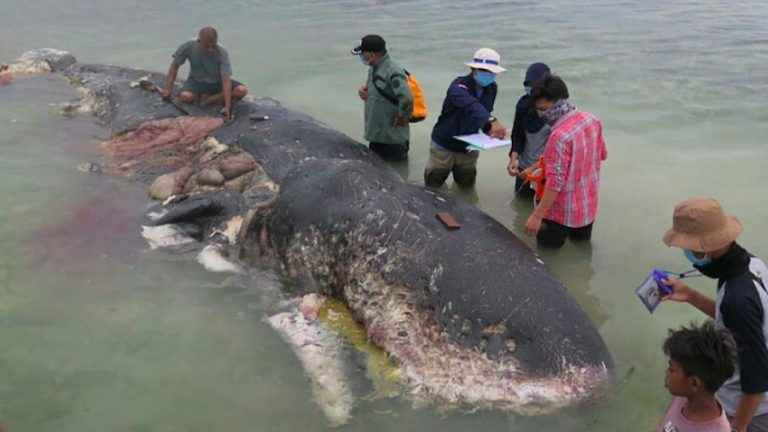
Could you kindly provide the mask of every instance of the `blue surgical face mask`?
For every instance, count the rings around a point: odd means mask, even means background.
[[[482,87],[487,87],[495,81],[496,74],[486,71],[479,70],[477,73],[476,80],[478,84]]]
[[[698,267],[702,267],[707,265],[711,262],[711,258],[705,256],[704,258],[698,258],[694,255],[692,251],[688,250],[684,250],[685,256],[694,266]]]
[[[532,94],[532,87],[530,86],[525,86],[525,91],[528,96],[531,96]]]
[[[365,60],[364,56],[361,54],[359,57],[362,64],[367,67],[370,66],[370,62]]]

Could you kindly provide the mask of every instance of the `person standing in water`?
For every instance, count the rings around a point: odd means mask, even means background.
[[[545,75],[550,73],[550,69],[545,63],[534,63],[528,67],[524,81],[525,94],[517,102],[512,132],[512,147],[509,155],[510,159],[507,169],[509,175],[516,178],[515,189],[518,195],[533,197],[534,191],[529,187],[524,187],[527,181],[526,177],[529,172],[525,170],[536,164],[544,152],[551,130],[550,126],[539,117],[531,100],[531,96],[534,84]]]
[[[718,327],[728,329],[735,339],[738,350],[738,370],[725,382],[716,395],[731,422],[732,428],[739,432],[768,432],[768,326],[768,270],[762,260],[752,255],[736,242],[744,228],[736,217],[726,215],[718,200],[707,197],[694,197],[675,207],[673,215],[673,227],[665,233],[663,240],[666,245],[682,248],[687,260],[705,276],[717,280],[716,298],[712,298],[695,290],[680,280],[662,281],[673,289],[672,293],[661,300],[688,303],[716,320]]]
[[[367,82],[358,91],[359,98],[364,101],[365,127],[364,137],[369,143],[369,148],[384,159],[398,161],[406,160],[408,156],[410,135],[409,119],[413,111],[414,97],[408,83],[408,78],[405,69],[392,59],[387,51],[385,39],[377,35],[368,35],[363,37],[360,44],[352,49],[351,53],[359,57],[362,64],[369,68]]]
[[[165,89],[161,93],[164,98],[172,97],[173,85],[176,79],[179,68],[189,59],[190,65],[189,76],[182,89],[180,97],[184,103],[192,104],[199,100],[200,106],[206,106],[218,103],[223,103],[222,113],[228,120],[231,116],[232,101],[241,99],[246,96],[248,90],[243,84],[231,78],[232,70],[228,51],[222,46],[218,44],[218,33],[213,27],[205,27],[200,30],[197,39],[186,42],[179,47],[175,53],[169,71]]]
[[[540,117],[551,127],[552,131],[545,148],[546,180],[544,192],[541,201],[527,220],[525,227],[526,235],[537,237],[537,242],[541,247],[561,248],[569,237],[573,241],[587,241],[591,240],[592,228],[597,215],[602,161],[606,160],[608,155],[600,121],[592,114],[578,110],[570,103],[568,89],[562,78],[547,74],[535,84],[531,97]],[[539,164],[526,168],[532,171]]]
[[[507,71],[500,64],[500,55],[491,48],[483,48],[475,52],[472,62],[465,64],[471,68],[471,74],[456,78],[449,87],[440,116],[432,132],[429,156],[424,175],[426,185],[432,187],[441,187],[452,172],[455,182],[460,186],[474,186],[477,173],[476,169],[479,152],[467,152],[467,144],[454,138],[456,136],[475,134],[480,130],[495,138],[504,139],[508,132],[492,114],[498,89],[495,82],[497,75]]]

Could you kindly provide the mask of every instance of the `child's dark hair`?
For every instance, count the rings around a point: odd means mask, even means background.
[[[737,362],[737,353],[735,341],[729,332],[724,329],[718,329],[713,321],[708,321],[699,326],[693,323],[688,327],[682,327],[677,330],[670,330],[668,339],[664,342],[663,349],[666,355],[672,360],[680,364],[686,376],[696,376],[703,382],[708,391],[714,393],[734,374]]]
[[[545,73],[533,86],[531,100],[535,101],[543,98],[550,102],[555,102],[560,100],[569,98],[569,94],[568,89],[564,81],[559,77],[550,73]]]

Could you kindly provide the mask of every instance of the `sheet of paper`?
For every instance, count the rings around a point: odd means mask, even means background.
[[[473,151],[488,150],[501,147],[511,146],[511,139],[502,140],[495,138],[493,138],[483,133],[479,133],[475,134],[458,136],[453,137],[468,144],[467,151]]]

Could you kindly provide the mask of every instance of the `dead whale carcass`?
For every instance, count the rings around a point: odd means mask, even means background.
[[[234,122],[211,128],[209,138],[175,139],[143,147],[137,155],[119,156],[119,140],[132,131],[139,135],[157,122],[178,123],[178,111],[151,93],[130,87],[131,82],[146,76],[162,82],[162,75],[116,67],[73,63],[59,72],[87,90],[99,108],[96,112],[112,132],[116,160],[104,166],[148,183],[168,175],[165,208],[153,224],[190,224],[198,227],[197,241],[229,244],[237,240],[245,262],[256,266],[270,261],[297,281],[297,295],[323,295],[341,300],[365,327],[372,342],[385,350],[402,372],[401,396],[419,406],[501,409],[527,415],[547,413],[600,397],[610,382],[614,364],[599,333],[553,273],[505,227],[472,206],[403,182],[391,168],[354,140],[311,118],[282,107],[270,100],[247,100],[236,105]],[[287,336],[290,327],[311,337],[312,327],[297,319],[269,319],[273,326]],[[222,188],[226,161],[237,157],[243,160],[236,187]],[[460,231],[447,232],[434,215],[447,210],[463,223]],[[323,407],[339,423],[350,412],[352,403]],[[339,395],[334,400],[347,401],[343,386],[334,388],[311,379],[317,391]],[[183,122],[208,122],[212,112],[190,106],[193,117]],[[238,236],[222,236],[233,217],[244,218]],[[339,355],[332,349],[313,352],[305,365],[317,364],[317,354]],[[208,256],[221,249],[207,249]]]

